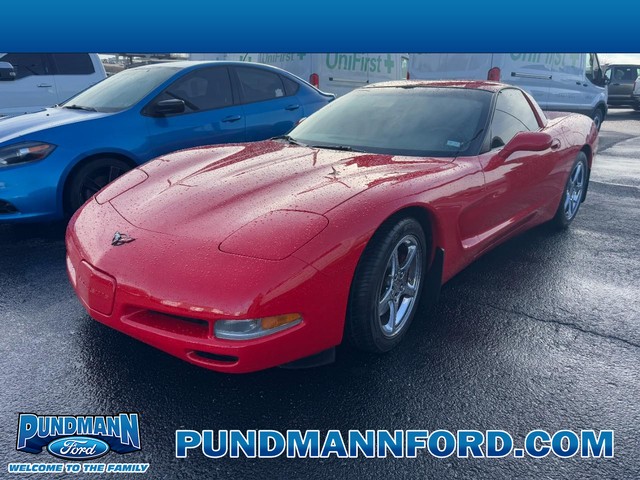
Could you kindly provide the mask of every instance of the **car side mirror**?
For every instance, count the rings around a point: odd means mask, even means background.
[[[552,145],[553,139],[549,134],[542,132],[534,132],[528,131],[526,132],[519,132],[504,146],[501,152],[501,157],[506,158],[512,154],[519,151],[543,151],[549,149]]]
[[[4,62],[0,61],[0,81],[12,81],[16,79],[16,73],[14,68],[12,64],[8,62]]]
[[[185,101],[178,99],[167,99],[159,101],[152,106],[152,111],[155,116],[163,116],[182,113],[185,111]]]

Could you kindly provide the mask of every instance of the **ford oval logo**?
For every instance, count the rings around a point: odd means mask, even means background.
[[[74,460],[85,460],[94,459],[104,455],[109,452],[110,448],[108,444],[101,440],[93,438],[81,436],[74,436],[57,439],[48,444],[47,449],[50,454],[63,459]]]

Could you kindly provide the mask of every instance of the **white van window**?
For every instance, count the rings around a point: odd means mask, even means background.
[[[61,54],[51,54],[58,74],[63,75],[87,75],[95,73],[95,69],[91,57],[87,54],[68,54],[65,53]]]
[[[285,96],[285,89],[279,74],[256,68],[236,67],[238,77],[244,96],[244,102],[249,103],[263,101]]]
[[[408,67],[408,63],[409,61],[407,57],[402,57],[401,60],[401,75],[400,79],[404,80],[407,79]]]
[[[8,53],[1,57],[0,61],[10,63],[13,65],[16,75],[15,80],[34,75],[47,75],[51,73],[50,65],[45,55],[37,53]]]
[[[591,82],[595,84],[599,84],[600,79],[596,78],[602,74],[597,72],[601,72],[601,69],[597,55],[591,53],[586,55],[586,60],[585,75],[587,79]]]

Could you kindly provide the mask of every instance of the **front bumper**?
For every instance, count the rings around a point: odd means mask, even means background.
[[[55,151],[46,158],[40,161],[7,167],[0,167],[0,204],[9,204],[10,208],[0,209],[0,223],[17,223],[56,220],[62,218],[62,207],[58,192],[59,180],[63,172],[57,168],[59,164],[54,157],[59,153]]]
[[[122,219],[108,203],[100,206],[92,200],[70,222],[67,233],[67,267],[70,279],[83,305],[93,318],[132,337],[193,364],[220,372],[243,373],[277,366],[319,353],[340,343],[342,339],[348,292],[335,292],[335,282],[312,267],[293,257],[280,261],[265,261],[214,251],[203,257],[198,255],[203,246],[190,245],[189,240],[138,229]],[[214,334],[215,320],[256,318],[297,312],[302,315],[303,323],[259,339],[241,341],[218,339]],[[126,245],[111,247],[110,241],[116,228],[137,239]]]

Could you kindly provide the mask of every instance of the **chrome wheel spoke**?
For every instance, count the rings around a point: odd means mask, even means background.
[[[392,298],[388,303],[389,313],[389,320],[386,325],[388,333],[393,333],[396,326],[397,316],[397,307],[395,302]]]
[[[404,263],[400,267],[400,271],[406,274],[414,262],[416,258],[417,246],[415,245],[410,245],[407,250],[407,254]]]
[[[573,169],[569,177],[566,188],[564,206],[565,217],[570,220],[575,216],[579,208],[583,192],[583,187],[585,180],[585,169],[582,162],[578,162]]]
[[[407,283],[404,290],[406,296],[409,297],[414,297],[417,293],[417,288],[415,284],[414,285]]]
[[[571,177],[571,181],[574,185],[578,183],[578,181],[581,177],[582,169],[582,164],[578,163],[575,168],[573,173]]]
[[[398,252],[396,247],[393,252],[391,258],[391,276],[395,276],[397,273],[399,269],[399,265]]]
[[[379,303],[379,316],[383,315],[389,311],[389,303],[392,297],[391,296],[392,292],[392,288],[391,285]]]
[[[413,235],[407,235],[395,245],[390,254],[378,298],[378,314],[382,333],[388,337],[393,337],[403,330],[415,307],[422,273],[422,253],[418,239]]]

